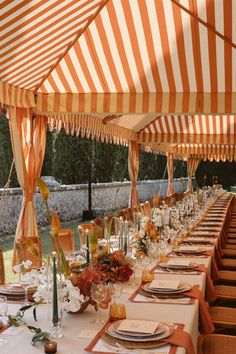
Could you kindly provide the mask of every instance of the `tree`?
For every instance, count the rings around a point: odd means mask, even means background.
[[[10,135],[8,119],[6,117],[4,113],[0,118],[0,159],[1,163],[0,174],[0,188],[3,188],[7,182],[13,159],[13,155],[12,151]],[[10,187],[17,187],[19,186],[16,174],[15,167],[14,167],[12,172],[11,179]]]

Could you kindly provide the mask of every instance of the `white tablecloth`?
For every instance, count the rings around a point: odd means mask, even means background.
[[[165,322],[180,323],[184,323],[184,330],[190,333],[192,338],[195,350],[197,349],[199,307],[199,303],[195,300],[193,304],[172,304],[133,303],[127,299],[135,289],[124,284],[124,288],[119,302],[126,304],[126,308],[127,318],[132,319],[147,319]],[[83,314],[64,314],[63,323],[63,337],[58,340],[58,354],[85,354],[84,349],[94,337],[96,333],[101,327],[91,323],[91,320],[95,318],[96,314],[94,309],[90,306]],[[41,342],[34,347],[31,344],[32,333],[28,329],[24,329],[19,335],[12,336],[2,333],[0,337],[9,339],[9,343],[0,348],[0,353],[9,354],[35,354],[44,352]],[[25,321],[35,326],[39,326],[44,330],[50,330],[51,320],[51,305],[49,309],[46,305],[40,305],[37,311],[38,322],[35,324],[31,311],[27,311],[24,318]],[[205,284],[206,278],[205,273],[194,275],[169,274],[155,274],[155,279],[179,279],[191,284],[199,284],[201,290],[205,293]],[[204,264],[210,271],[210,257],[204,258],[194,258],[190,259],[199,264]],[[9,304],[9,313],[14,314],[19,306],[15,304]],[[177,354],[184,354],[186,350],[178,346]],[[102,315],[106,321],[108,315],[108,311],[103,310]],[[86,332],[86,338],[79,337],[82,331]]]

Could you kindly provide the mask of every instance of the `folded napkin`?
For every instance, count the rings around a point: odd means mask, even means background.
[[[178,329],[174,329],[171,335],[167,338],[160,340],[160,342],[167,343],[169,343],[173,345],[178,346],[185,348],[186,352],[186,354],[193,354],[195,353],[192,341],[190,334],[182,330]]]
[[[214,330],[214,325],[208,309],[208,306],[204,299],[202,292],[199,290],[198,286],[193,286],[193,288],[182,295],[186,295],[198,300],[199,300],[199,330],[201,334],[208,334],[213,332]]]
[[[213,254],[211,251],[205,251],[204,253],[208,256],[212,257],[211,258],[211,277],[213,281],[218,280],[222,277],[220,277],[220,272],[219,272],[217,264]]]
[[[209,271],[204,265],[199,265],[198,264],[197,269],[203,272],[205,272],[206,276],[206,286],[205,297],[206,301],[210,302],[214,302],[217,298],[217,296],[212,279],[211,278]]]

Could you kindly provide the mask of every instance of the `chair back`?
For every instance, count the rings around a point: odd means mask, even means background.
[[[58,235],[58,240],[63,251],[68,252],[74,252],[74,230],[72,229],[60,229]],[[54,246],[54,248],[57,252],[57,246],[55,242],[55,240],[53,240]]]
[[[33,263],[29,269],[36,269],[41,268],[42,264],[42,252],[41,241],[39,237],[35,236],[20,236],[16,242],[16,246],[19,264],[23,261],[29,260]]]
[[[85,223],[87,224],[82,224],[78,225],[78,229],[79,241],[80,247],[86,245],[86,243],[85,234],[86,230],[91,231],[91,224],[89,223]]]
[[[4,261],[2,249],[0,249],[0,285],[6,284],[5,283],[5,270]]]
[[[146,217],[151,218],[151,206],[149,201],[146,201],[143,205],[143,212]]]

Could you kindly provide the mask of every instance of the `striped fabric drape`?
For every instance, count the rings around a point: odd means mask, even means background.
[[[34,101],[34,95],[32,91],[26,90],[22,88],[12,86],[0,80],[0,105],[10,105],[24,108],[33,107],[36,105]]]
[[[188,182],[187,191],[193,191],[192,182],[192,176],[194,176],[197,168],[201,160],[200,158],[196,158],[190,157],[189,159],[188,157],[187,164],[188,178]]]
[[[173,194],[174,192],[173,176],[174,166],[174,159],[173,154],[169,153],[167,153],[167,162],[168,178],[168,182],[167,195]]]
[[[36,178],[40,175],[44,157],[46,142],[46,119],[38,119],[37,117],[33,120],[31,109],[14,108],[10,106],[9,111],[10,129],[13,153],[15,158],[16,171],[19,183],[23,191],[23,200],[15,236],[15,241],[19,239],[22,236],[28,237],[30,236],[34,236],[38,237],[38,232],[35,211],[33,202],[33,198],[36,185]],[[14,245],[14,251],[12,263],[13,266],[18,264],[17,252]]]
[[[137,190],[137,181],[139,169],[140,157],[140,145],[135,142],[136,141],[132,141],[129,143],[128,162],[128,168],[129,176],[131,183],[131,188],[129,204],[130,207],[138,207],[139,205],[138,195]]]

